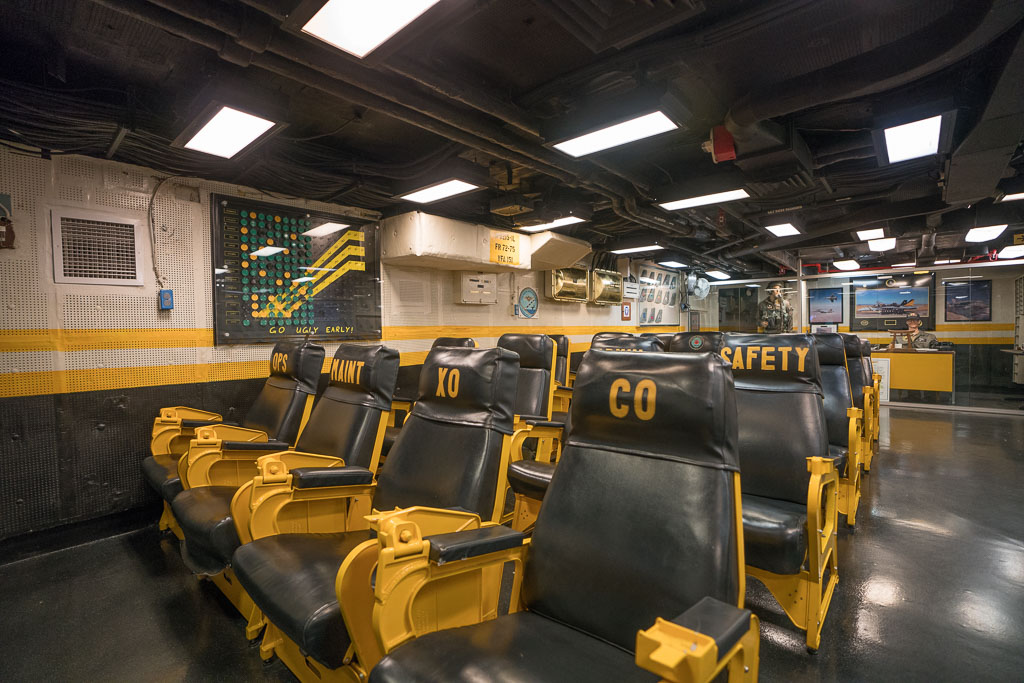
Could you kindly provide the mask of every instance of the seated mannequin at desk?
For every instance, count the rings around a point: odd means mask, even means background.
[[[922,319],[916,312],[908,314],[906,321],[907,329],[906,331],[893,332],[893,339],[889,349],[894,349],[897,336],[905,336],[910,347],[916,349],[934,349],[938,347],[938,341],[934,334],[920,330]]]

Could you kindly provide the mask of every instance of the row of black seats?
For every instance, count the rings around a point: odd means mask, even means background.
[[[494,525],[503,514],[503,482],[520,395],[536,395],[550,418],[550,382],[520,366],[521,357],[550,350],[549,374],[556,363],[551,340],[518,339],[525,352],[439,347],[431,351],[420,372],[419,395],[375,483],[373,478],[398,372],[398,354],[383,347],[341,346],[332,363],[330,383],[299,435],[295,451],[282,440],[299,414],[308,414],[314,368],[323,362],[323,350],[311,345],[275,348],[271,377],[243,427],[221,425],[217,416],[181,408],[165,409],[154,425],[153,452],[188,446],[172,472],[155,457],[143,465],[148,477],[166,498],[170,476],[177,472],[185,489],[170,504],[184,534],[183,554],[199,573],[211,573],[248,618],[250,637],[265,626],[262,654],[280,656],[301,679],[361,679],[381,657],[416,635],[495,617],[502,564],[509,558],[520,568],[513,589],[513,615],[479,626],[498,638],[441,634],[422,649],[399,648],[373,672],[379,680],[480,680],[481,667],[501,680],[630,679],[645,675],[614,645],[635,653],[636,662],[672,680],[707,680],[725,666],[735,678],[756,679],[757,622],[743,609],[742,531],[736,472],[734,391],[728,366],[713,355],[636,357],[594,350],[580,369],[563,457],[532,542],[519,533]],[[607,397],[625,384],[648,394],[635,411],[622,413]],[[607,501],[616,494],[630,501],[653,495],[664,507],[610,511]],[[622,610],[594,613],[596,594],[621,604]],[[632,581],[644,584],[641,599],[620,589]],[[568,651],[551,652],[551,638],[571,644]],[[657,539],[635,533],[639,524],[649,524]],[[667,541],[660,536],[667,527],[679,528]],[[697,437],[680,444],[680,429]],[[205,479],[194,478],[192,468],[200,464]],[[579,481],[561,485],[575,471]]]

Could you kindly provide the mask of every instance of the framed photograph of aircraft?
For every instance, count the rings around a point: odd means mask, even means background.
[[[923,321],[922,329],[934,330],[935,320],[934,291],[934,273],[920,276],[895,276],[882,279],[864,280],[853,280],[851,284],[850,329],[855,333],[859,330],[898,330],[906,328],[906,318],[912,313],[918,315]]]
[[[808,289],[808,300],[809,320],[811,324],[842,323],[844,302],[842,288]]]
[[[962,281],[947,281],[943,283],[945,287],[945,318],[946,322],[975,321],[992,321],[991,305],[992,291],[992,280],[964,280]]]

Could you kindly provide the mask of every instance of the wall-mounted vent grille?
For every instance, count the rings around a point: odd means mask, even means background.
[[[140,248],[137,221],[112,219],[78,212],[53,212],[53,223],[55,282],[126,285],[142,285],[142,278],[140,272]]]

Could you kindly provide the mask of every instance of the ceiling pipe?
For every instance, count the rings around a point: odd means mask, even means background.
[[[740,145],[745,140],[759,138],[758,124],[808,108],[842,100],[849,100],[890,90],[936,72],[951,65],[986,45],[1024,18],[1024,3],[1007,0],[989,0],[957,4],[954,10],[911,36],[859,56],[811,73],[803,74],[776,84],[765,90],[750,93],[732,105],[724,123]]]

